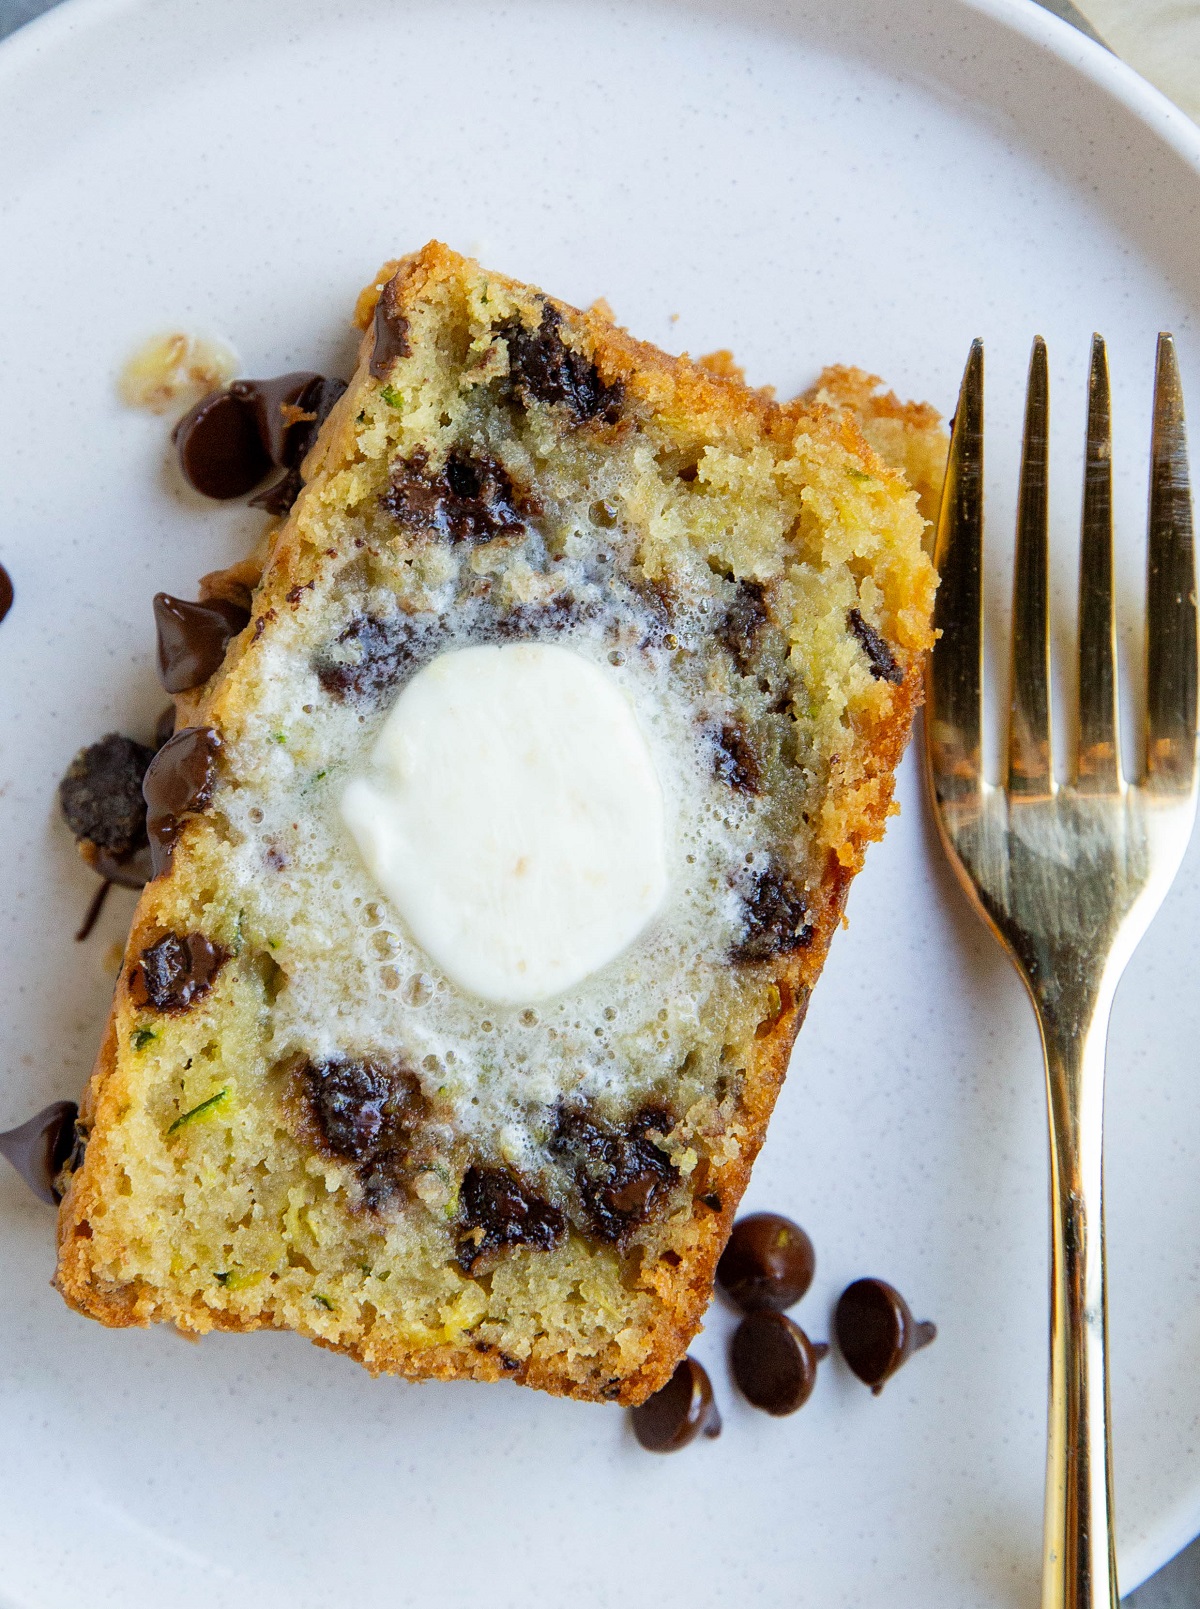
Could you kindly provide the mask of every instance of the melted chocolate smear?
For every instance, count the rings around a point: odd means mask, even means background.
[[[220,735],[212,728],[185,728],[169,739],[154,757],[145,775],[143,790],[146,808],[146,828],[150,842],[152,875],[158,876],[169,867],[176,839],[187,815],[204,810],[210,802],[216,775],[215,758],[221,747]]]
[[[519,403],[527,409],[531,403],[565,404],[579,424],[593,419],[615,424],[620,415],[623,392],[620,384],[605,385],[594,363],[567,345],[560,334],[561,314],[551,304],[545,304],[537,330],[531,330],[516,316],[496,327],[496,333],[507,342],[509,366],[509,388]]]
[[[741,674],[749,675],[761,630],[768,620],[764,588],[758,583],[748,580],[740,580],[737,590],[716,633],[717,639],[730,655]]]
[[[229,957],[229,952],[197,931],[185,936],[170,932],[142,952],[131,974],[131,990],[135,1005],[149,1006],[161,1011],[183,1011],[208,992],[221,967]]]
[[[0,622],[6,617],[12,606],[14,599],[14,586],[9,574],[4,566],[0,564]]]
[[[460,1190],[460,1232],[457,1245],[457,1256],[461,1267],[469,1273],[478,1259],[488,1254],[514,1246],[528,1246],[544,1250],[552,1248],[566,1233],[566,1220],[560,1211],[534,1193],[530,1186],[509,1168],[472,1166],[467,1171]]]
[[[856,606],[848,611],[846,623],[860,643],[867,657],[871,674],[875,678],[897,686],[904,681],[904,673],[894,656],[890,646],[880,633],[865,620]]]
[[[828,1354],[828,1344],[811,1342],[805,1332],[781,1311],[758,1311],[743,1318],[734,1336],[731,1349],[731,1371],[742,1394],[756,1407],[776,1417],[796,1412],[809,1399],[816,1384],[818,1362]]]
[[[83,942],[90,936],[100,916],[110,890],[113,885],[113,879],[105,878],[96,890],[90,902],[81,925],[74,935],[75,942]]]
[[[365,1205],[376,1211],[392,1203],[401,1186],[413,1135],[429,1111],[417,1078],[403,1063],[374,1058],[358,1060],[338,1059],[318,1063],[304,1062],[301,1070],[307,1102],[325,1150],[354,1164],[363,1188]]]
[[[175,707],[173,703],[164,707],[156,722],[155,731],[155,750],[160,749],[174,733],[175,729],[176,715]]]
[[[485,627],[480,635],[502,641],[551,637],[573,629],[596,612],[597,606],[593,604],[582,605],[571,592],[565,591],[541,603],[517,605],[504,614],[498,614],[489,628]]]
[[[221,667],[230,641],[244,629],[250,618],[250,611],[224,599],[216,598],[201,602],[191,602],[158,592],[153,601],[157,640],[157,661],[159,678],[166,692],[176,694],[201,686]]]
[[[745,927],[743,936],[732,952],[733,960],[743,962],[760,962],[807,947],[812,941],[814,929],[807,921],[807,904],[803,895],[787,877],[776,868],[772,867],[758,873],[742,894]]]
[[[622,1244],[664,1204],[679,1175],[667,1155],[647,1136],[650,1130],[664,1136],[674,1127],[675,1119],[663,1108],[647,1105],[622,1129],[615,1129],[592,1118],[586,1111],[562,1112],[551,1146],[555,1152],[569,1161],[582,1204],[585,1226],[591,1236],[611,1244]]]
[[[718,779],[736,791],[749,795],[757,795],[761,790],[761,767],[743,724],[739,722],[724,724],[714,736],[714,771]]]
[[[652,1452],[667,1453],[682,1449],[701,1435],[711,1439],[721,1434],[721,1419],[713,1398],[711,1383],[703,1366],[689,1356],[681,1361],[668,1383],[643,1403],[631,1410],[631,1420],[636,1437],[642,1447]]]
[[[360,700],[377,701],[392,691],[424,659],[432,657],[445,635],[443,623],[434,617],[415,618],[401,614],[384,618],[368,615],[356,617],[342,632],[333,645],[313,662],[321,689],[342,701]]]
[[[799,1301],[810,1288],[815,1272],[815,1252],[810,1238],[800,1226],[777,1213],[753,1213],[737,1220],[728,1243],[717,1265],[716,1280],[721,1289],[743,1313],[765,1310],[782,1311]]]
[[[387,378],[395,361],[410,355],[407,320],[399,310],[397,303],[400,277],[398,273],[383,288],[376,305],[373,328],[373,348],[368,370],[373,378],[383,380]]]
[[[263,443],[253,404],[231,390],[214,392],[199,401],[178,423],[173,432],[183,476],[194,489],[210,498],[225,500],[243,496],[261,482],[272,462]]]
[[[430,471],[427,453],[421,448],[407,460],[401,460],[392,466],[390,490],[380,499],[386,511],[409,528],[455,541],[481,542],[524,529],[523,511],[537,512],[529,500],[517,492],[502,465],[489,456],[474,457],[461,448],[453,449],[440,472]]]
[[[839,1347],[851,1370],[878,1395],[886,1383],[915,1351],[931,1343],[936,1337],[936,1326],[928,1321],[915,1321],[907,1302],[895,1288],[881,1279],[865,1278],[854,1282],[841,1294],[835,1312],[835,1330]]]
[[[644,604],[647,620],[647,626],[640,643],[641,648],[674,648],[676,644],[674,629],[675,601],[670,591],[661,581],[642,583],[637,589],[640,600]]]
[[[0,1131],[0,1151],[17,1171],[38,1198],[49,1205],[55,1205],[62,1199],[57,1184],[58,1176],[74,1153],[76,1140],[75,1126],[78,1113],[76,1102],[58,1101],[48,1106],[25,1123],[7,1131]]]
[[[59,801],[68,826],[76,840],[115,857],[127,856],[146,842],[146,810],[142,795],[143,781],[154,750],[120,734],[111,733],[77,753],[59,786]]]

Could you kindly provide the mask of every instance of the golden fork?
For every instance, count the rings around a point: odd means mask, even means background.
[[[1050,1373],[1042,1609],[1116,1609],[1107,1365],[1102,1143],[1105,1042],[1116,982],[1178,871],[1191,831],[1197,797],[1197,613],[1192,521],[1182,397],[1172,337],[1158,340],[1149,495],[1145,742],[1140,781],[1128,781],[1120,761],[1113,595],[1109,381],[1104,342],[1092,338],[1080,565],[1078,742],[1072,781],[1056,782],[1051,753],[1047,551],[1048,380],[1045,342],[1034,341],[1027,392],[1013,589],[1012,662],[1006,781],[989,783],[982,769],[983,347],[972,344],[956,413],[934,553],[941,580],[934,619],[941,633],[927,673],[926,769],[942,842],[963,887],[1016,966],[1034,1003],[1043,1047],[1049,1115],[1051,1176]]]

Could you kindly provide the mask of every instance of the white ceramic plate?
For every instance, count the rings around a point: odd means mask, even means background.
[[[1021,385],[1031,335],[1049,338],[1057,403],[1055,532],[1067,634],[1088,336],[1105,331],[1113,357],[1122,579],[1135,643],[1154,332],[1172,327],[1200,419],[1200,132],[1100,48],[1020,0],[572,2],[557,0],[75,0],[0,48],[0,555],[16,579],[17,605],[0,630],[1,1122],[82,1087],[107,1004],[104,952],[122,935],[132,897],[114,897],[97,936],[77,947],[70,934],[93,887],[55,814],[54,785],[76,747],[110,728],[147,729],[160,702],[151,666],[150,599],[243,552],[259,517],[191,499],[172,478],[162,422],[118,407],[112,377],[133,343],[174,324],[231,338],[255,376],[303,365],[345,371],[350,304],[379,261],[436,235],[581,304],[602,293],[636,333],[676,349],[735,348],[755,381],[795,391],[827,360],[856,361],[949,411],[970,337],[989,342],[993,559],[998,590],[1013,500]],[[6,1169],[0,1179],[0,1596],[7,1605],[343,1605],[781,1606],[983,1609],[1034,1602],[1040,1554],[1046,1315],[1046,1171],[1040,1064],[1033,1023],[1014,975],[962,901],[937,853],[910,758],[899,784],[903,813],[868,862],[812,1009],[749,1199],[794,1213],[817,1241],[818,1281],[796,1315],[819,1336],[842,1284],[868,1271],[893,1279],[942,1333],[876,1401],[834,1361],[802,1414],[777,1423],[732,1398],[723,1357],[732,1319],[717,1311],[695,1349],[711,1370],[727,1417],[723,1438],[666,1460],[640,1453],[621,1413],[516,1390],[380,1382],[290,1336],[212,1337],[191,1348],[166,1331],[111,1333],[69,1313],[49,1288],[53,1221]],[[1200,854],[1195,850],[1120,989],[1111,1040],[1108,1166],[1114,1415],[1123,1582],[1132,1587],[1200,1526],[1200,988]]]

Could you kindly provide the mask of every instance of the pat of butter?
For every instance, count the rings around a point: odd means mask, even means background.
[[[635,939],[662,905],[668,886],[667,832],[662,791],[650,751],[633,709],[610,672],[562,646],[527,644],[471,647],[442,654],[417,674],[398,697],[373,750],[369,771],[346,786],[341,803],[343,817],[373,875],[430,957],[464,990],[496,1003],[532,1003],[562,992],[605,965]]]

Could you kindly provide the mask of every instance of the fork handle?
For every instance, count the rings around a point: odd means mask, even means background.
[[[1059,999],[1056,1011],[1035,996],[1045,1058],[1050,1129],[1051,1235],[1050,1380],[1043,1564],[1042,1609],[1118,1609],[1117,1579],[1113,1527],[1102,1156],[1104,1065],[1111,990],[1098,997],[1068,983],[1063,992],[1075,1001]]]

